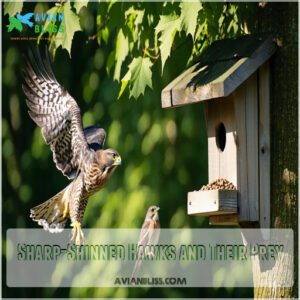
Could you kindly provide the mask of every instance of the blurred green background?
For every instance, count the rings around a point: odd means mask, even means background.
[[[146,88],[145,95],[136,100],[129,99],[126,93],[118,100],[119,84],[107,75],[105,68],[109,55],[115,46],[116,31],[111,33],[110,43],[98,45],[96,40],[88,39],[94,29],[95,18],[94,3],[82,11],[80,21],[84,31],[75,33],[70,58],[66,50],[57,49],[53,70],[58,80],[78,102],[82,112],[84,126],[98,124],[105,128],[108,134],[105,146],[115,148],[121,154],[123,163],[112,177],[106,188],[91,197],[84,218],[83,228],[140,228],[148,207],[153,204],[160,206],[160,220],[163,228],[193,228],[208,227],[207,218],[187,216],[186,208],[187,192],[199,188],[208,181],[207,154],[207,141],[203,109],[201,104],[166,110],[161,109],[161,90],[185,69],[192,45],[192,40],[183,38],[177,52],[167,60],[163,75],[153,77],[153,89]],[[51,151],[42,138],[40,130],[28,116],[22,88],[22,54],[26,52],[27,42],[10,40],[10,34],[3,30],[2,76],[2,125],[3,205],[3,278],[5,278],[5,237],[7,228],[35,228],[39,226],[28,217],[30,208],[48,199],[67,185],[68,181],[54,166]],[[3,297],[204,297],[252,297],[252,289],[148,288],[29,288],[8,288],[3,280]],[[158,75],[160,66],[156,64],[153,71]],[[2,20],[2,24],[7,24],[7,15]],[[27,4],[30,11],[34,4]]]

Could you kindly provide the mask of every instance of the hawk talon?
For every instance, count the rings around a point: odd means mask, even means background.
[[[77,221],[76,220],[73,224],[72,234],[71,241],[74,241],[77,246],[83,245],[84,241],[84,235],[81,229],[81,224]]]

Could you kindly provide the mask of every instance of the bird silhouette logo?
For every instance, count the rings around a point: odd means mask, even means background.
[[[34,23],[30,21],[30,20],[34,14],[35,13],[28,13],[24,15],[21,15],[20,13],[16,13],[18,14],[14,17],[9,17],[9,21],[10,23],[8,26],[7,24],[8,32],[10,32],[14,29],[19,30],[17,31],[22,32],[23,30],[23,24],[25,24],[29,26],[29,27],[33,27]]]

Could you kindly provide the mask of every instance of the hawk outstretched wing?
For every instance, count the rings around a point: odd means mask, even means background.
[[[53,154],[53,159],[58,169],[66,176],[72,180],[80,170],[81,163],[87,156],[90,151],[91,151],[83,130],[80,109],[76,102],[64,88],[57,81],[53,73],[48,50],[46,50],[45,57],[42,57],[38,49],[29,51],[28,59],[25,59],[25,65],[24,76],[25,82],[23,86],[23,90],[27,98],[26,102],[29,109],[29,115],[33,120],[42,130],[43,136],[47,144],[49,144]]]

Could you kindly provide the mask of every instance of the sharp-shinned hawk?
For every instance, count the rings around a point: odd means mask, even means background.
[[[104,129],[94,126],[83,129],[80,109],[73,97],[57,81],[53,72],[48,50],[43,57],[39,51],[30,51],[27,59],[25,59],[24,80],[23,90],[26,96],[26,102],[29,109],[29,115],[41,129],[44,138],[53,153],[53,159],[57,168],[72,181],[66,188],[47,201],[31,209],[31,218],[45,229],[51,232],[61,232],[70,216],[72,229],[72,240],[78,245],[83,244],[83,233],[81,229],[82,220],[89,196],[103,188],[115,170],[117,166],[121,164],[121,157],[115,149],[103,149],[106,133]]]

